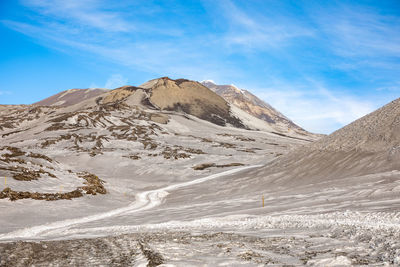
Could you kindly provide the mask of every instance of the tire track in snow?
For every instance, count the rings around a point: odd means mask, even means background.
[[[119,215],[127,213],[134,213],[150,209],[160,205],[168,194],[168,191],[172,191],[180,188],[202,183],[211,180],[252,168],[259,167],[263,165],[253,165],[233,169],[201,178],[186,182],[175,184],[158,189],[137,193],[135,196],[136,201],[127,206],[109,211],[93,215],[75,219],[69,219],[61,221],[57,221],[52,223],[26,228],[8,233],[0,235],[0,240],[5,241],[9,241],[23,239],[39,239],[44,237],[48,233],[55,234],[58,232],[62,232],[63,229],[78,225]]]

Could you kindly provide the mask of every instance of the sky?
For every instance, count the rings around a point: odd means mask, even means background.
[[[270,104],[303,128],[312,132],[328,134],[395,99],[400,97],[400,0],[382,1],[245,0],[161,1],[146,0],[140,1],[66,0],[0,0],[0,104],[30,104],[67,89],[76,88],[114,88],[128,84],[137,86],[151,79],[167,76],[174,79],[183,78],[199,81],[212,80],[219,84],[233,84],[240,88],[248,90]]]

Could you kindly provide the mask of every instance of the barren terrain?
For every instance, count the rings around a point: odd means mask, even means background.
[[[230,110],[224,126],[201,119],[201,114],[190,113],[177,109],[162,109],[152,102],[150,87],[171,80],[149,81],[145,88],[127,87],[104,93],[69,106],[0,106],[0,178],[3,182],[0,195],[0,266],[110,265],[115,266],[224,266],[255,265],[292,266],[305,265],[328,266],[400,264],[400,141],[398,133],[400,112],[399,99],[327,137],[315,142],[317,136],[290,132],[284,133],[250,128],[261,122],[247,114],[244,119]],[[229,122],[230,115],[248,127],[237,127]],[[173,86],[167,90],[185,90]],[[254,124],[244,123],[250,118]]]

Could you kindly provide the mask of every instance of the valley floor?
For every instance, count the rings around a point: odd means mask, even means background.
[[[83,265],[88,266],[156,266],[162,264],[166,266],[261,266],[265,265],[284,266],[312,265],[319,266],[374,265],[400,265],[400,198],[393,197],[398,194],[398,172],[383,173],[357,178],[361,181],[356,188],[346,185],[346,181],[336,181],[319,188],[298,188],[288,191],[266,193],[265,207],[261,207],[261,199],[247,192],[258,192],[253,189],[239,193],[228,186],[235,179],[235,187],[246,181],[246,169],[253,169],[258,166],[243,166],[189,181],[138,193],[131,204],[91,215],[44,224],[0,234],[0,266],[24,266],[28,265],[43,266]],[[221,191],[218,196],[211,188]]]
[[[63,266],[67,265],[80,266],[156,266],[162,264],[166,266],[261,266],[265,265],[278,266],[293,266],[306,265],[329,266],[366,265],[372,266],[400,265],[400,238],[400,213],[373,213],[365,214],[354,212],[344,212],[311,216],[244,216],[233,218],[204,219],[188,222],[178,222],[146,226],[135,233],[97,238],[32,242],[16,242],[0,244],[0,266]]]

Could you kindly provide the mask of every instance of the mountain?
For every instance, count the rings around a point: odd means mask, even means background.
[[[311,135],[309,133],[294,123],[289,119],[265,102],[246,90],[240,89],[233,85],[216,85],[213,81],[208,80],[200,82],[205,86],[212,90],[219,95],[223,97],[226,101],[251,115],[257,118],[266,122],[276,131],[282,133],[287,133],[294,132],[301,135]]]
[[[218,125],[224,126],[228,124],[240,128],[246,128],[239,118],[231,115],[229,104],[221,97],[199,83],[183,79],[173,80],[167,77],[151,80],[137,87],[133,86],[124,86],[113,90],[101,89],[72,89],[64,91],[36,103],[33,105],[50,106],[71,106],[77,104],[94,97],[100,96],[99,100],[103,103],[122,101],[129,97],[131,102],[133,98],[140,99],[136,104],[161,110],[181,112],[195,116],[201,119],[206,120]]]
[[[96,97],[104,103],[112,101],[125,101],[125,98],[137,105],[158,110],[173,111],[195,116],[199,118],[221,126],[230,126],[244,129],[265,131],[279,135],[288,136],[312,141],[320,138],[320,135],[313,134],[305,131],[291,122],[281,114],[268,105],[249,93],[240,93],[241,98],[235,95],[236,101],[230,101],[231,98],[227,97],[228,91],[220,96],[221,90],[214,92],[201,83],[184,79],[180,79],[174,80],[167,77],[160,78],[151,80],[137,87],[127,85],[113,90],[101,89],[71,89],[59,93],[34,104],[34,105],[67,107],[82,103],[89,99]],[[210,86],[210,81],[206,85]]]

